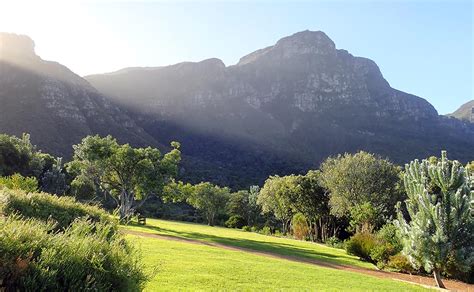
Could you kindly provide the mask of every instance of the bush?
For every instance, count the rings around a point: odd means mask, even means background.
[[[250,232],[251,231],[251,227],[250,227],[246,225],[242,227],[242,230],[246,232]]]
[[[252,226],[250,229],[251,232],[255,232],[258,233],[260,231],[258,227],[256,226]]]
[[[354,235],[347,241],[345,246],[347,253],[357,256],[364,260],[368,261],[373,262],[371,255],[372,250],[377,246],[377,240],[375,235],[371,233],[366,232],[362,233],[357,233]]]
[[[95,223],[89,220],[77,220],[69,227],[62,232],[51,232],[53,225],[33,219],[22,220],[17,214],[7,217],[0,217],[0,291],[132,291],[141,291],[147,278],[144,274],[135,249],[128,245],[121,235],[117,233],[111,235],[111,225],[102,223]]]
[[[269,226],[265,226],[258,232],[261,234],[265,235],[269,235],[273,234],[271,232],[271,230]]]
[[[26,192],[34,192],[38,191],[38,182],[36,178],[34,177],[24,177],[19,174],[14,174],[14,175],[6,177],[0,177],[0,186],[3,187],[16,190],[22,190]]]
[[[307,238],[309,234],[309,227],[306,218],[303,214],[299,213],[298,213],[293,216],[292,221],[292,227],[293,235],[296,239],[303,240]]]
[[[386,265],[385,264],[385,269],[392,271],[407,273],[412,273],[415,271],[412,265],[409,261],[407,257],[401,254],[397,254],[397,255],[390,256],[388,261]]]
[[[329,238],[325,241],[326,246],[327,245],[336,248],[344,248],[344,243],[338,238],[334,236],[333,236]]]
[[[383,268],[388,262],[390,257],[400,253],[403,249],[403,245],[397,227],[391,223],[387,223],[376,233],[377,243],[378,243],[373,249],[370,254],[372,260],[376,263],[379,268]]]
[[[95,206],[83,204],[78,202],[73,197],[59,197],[45,193],[28,193],[18,190],[0,189],[0,214],[8,215],[15,214],[19,214],[26,218],[35,218],[44,221],[53,219],[56,223],[56,230],[62,230],[66,228],[77,218],[83,218],[87,217],[91,222],[102,222],[116,227],[115,221],[111,218],[107,212]]]
[[[246,223],[245,219],[241,216],[239,215],[233,215],[225,222],[225,226],[229,228],[242,228]]]
[[[274,234],[273,235],[277,237],[281,237],[284,235],[279,231],[281,230],[275,230]]]

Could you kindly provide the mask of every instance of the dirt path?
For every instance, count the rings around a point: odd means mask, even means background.
[[[253,254],[279,259],[283,259],[296,262],[313,264],[318,266],[340,270],[354,272],[374,276],[380,278],[390,279],[413,283],[424,286],[428,288],[435,288],[435,284],[433,278],[429,277],[376,270],[367,269],[360,267],[358,267],[325,262],[318,260],[292,256],[283,255],[262,251],[258,251],[251,249],[226,245],[218,243],[209,242],[167,235],[155,234],[129,230],[125,230],[125,233],[135,235],[146,237],[168,240],[216,247],[234,251],[241,251]],[[474,292],[474,285],[452,280],[442,280],[447,288],[452,291],[463,291]],[[443,291],[443,289],[438,289]]]

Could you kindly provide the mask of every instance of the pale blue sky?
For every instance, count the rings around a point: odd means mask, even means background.
[[[62,2],[35,1],[41,3],[0,0],[0,31],[16,32],[30,35],[36,42],[38,52],[43,58],[58,61],[81,75],[113,71],[124,67],[137,66],[159,66],[185,61],[196,61],[213,57],[221,58],[228,66],[234,64],[243,56],[255,50],[274,44],[278,39],[302,30],[323,30],[336,44],[337,48],[344,48],[354,55],[371,58],[378,64],[385,77],[393,87],[425,98],[433,104],[440,113],[452,112],[463,103],[473,98],[473,6],[471,1],[380,1],[307,1],[303,2],[265,1],[256,2],[246,1],[160,1],[128,2],[124,1],[76,2],[69,4]]]

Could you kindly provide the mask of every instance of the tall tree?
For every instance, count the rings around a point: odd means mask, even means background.
[[[220,213],[224,211],[230,192],[228,188],[222,188],[218,186],[212,184],[208,182],[203,182],[191,187],[189,192],[188,190],[189,196],[185,199],[188,203],[203,213],[206,219],[209,226],[214,226],[216,217]]]
[[[417,160],[413,161],[405,166],[404,183],[408,198],[405,202],[409,217],[405,219],[402,212],[398,210],[398,221],[396,222],[400,229],[404,243],[404,252],[415,267],[423,266],[426,271],[432,271],[438,287],[445,288],[441,278],[441,273],[445,271],[448,263],[453,263],[460,271],[467,271],[474,262],[474,220],[470,203],[472,179],[465,168],[457,161],[448,160],[446,152],[443,150],[441,160],[436,163],[425,159],[421,163]]]
[[[291,219],[294,214],[291,202],[292,194],[295,190],[296,185],[295,180],[298,178],[294,175],[282,177],[278,176],[272,176],[267,179],[263,187],[260,191],[257,202],[261,207],[263,213],[273,213],[276,219],[278,219],[282,224],[282,230],[285,235],[288,232]]]
[[[321,181],[324,187],[330,191],[330,201],[331,213],[339,217],[349,217],[356,231],[364,228],[369,229],[380,226],[385,222],[388,217],[395,215],[395,207],[396,202],[402,200],[403,196],[399,183],[401,170],[386,159],[383,159],[372,154],[361,151],[355,154],[346,154],[335,157],[328,158],[321,166]],[[366,214],[372,216],[360,216],[361,222],[356,221],[351,214],[351,210],[355,208],[360,208],[364,205],[371,208],[363,208],[371,211]]]
[[[251,186],[248,191],[246,190],[241,190],[230,195],[229,200],[227,204],[227,209],[229,214],[234,215],[238,215],[245,219],[247,225],[252,226],[256,223],[261,212],[261,208],[257,203],[258,194],[260,190],[258,186]]]
[[[318,171],[311,170],[305,175],[297,176],[293,182],[297,184],[292,188],[294,191],[290,193],[291,197],[291,205],[294,210],[304,215],[308,222],[311,229],[310,236],[313,241],[325,241],[329,236],[334,236],[338,230],[334,217],[330,214],[329,203],[329,192],[321,186],[320,179],[321,173]]]
[[[0,134],[0,176],[9,176],[17,173],[23,176],[33,176],[39,179],[43,171],[47,160],[50,156],[37,151],[36,147],[30,142],[30,135],[25,134],[20,138],[3,134]]]
[[[74,152],[73,161],[68,164],[68,171],[77,175],[75,181],[86,180],[91,181],[104,192],[114,198],[119,208],[120,220],[127,220],[139,206],[143,204],[150,195],[160,195],[165,184],[172,178],[177,175],[177,166],[180,160],[179,143],[173,142],[171,151],[162,156],[160,151],[151,147],[143,148],[134,148],[127,144],[119,145],[115,139],[110,136],[103,138],[96,136],[88,136],[79,144],[74,146]]]

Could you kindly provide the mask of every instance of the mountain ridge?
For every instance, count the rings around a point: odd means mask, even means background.
[[[401,164],[413,159],[437,155],[443,149],[449,150],[451,157],[467,162],[474,159],[474,124],[447,117],[440,116],[434,107],[423,98],[392,88],[374,61],[366,58],[353,56],[346,50],[338,49],[332,40],[322,32],[303,31],[281,39],[273,45],[243,56],[237,64],[228,66],[216,58],[159,67],[131,67],[104,74],[81,77],[58,63],[43,60],[34,53],[34,42],[29,38],[0,35],[0,101],[4,105],[0,109],[0,132],[18,135],[24,132],[31,133],[33,142],[45,151],[68,157],[72,150],[71,145],[78,143],[83,136],[94,134],[113,135],[121,142],[141,146],[150,145],[162,149],[173,140],[181,141],[184,160],[180,172],[182,178],[192,182],[209,181],[238,188],[263,182],[269,175],[299,173],[318,166],[326,157],[340,153],[363,150],[376,153]],[[19,51],[11,48],[24,46]]]

